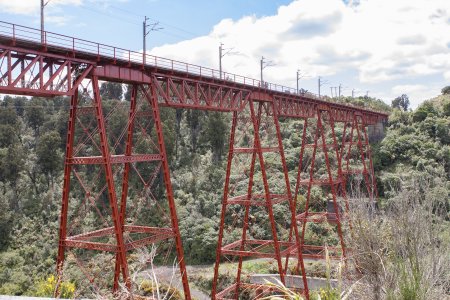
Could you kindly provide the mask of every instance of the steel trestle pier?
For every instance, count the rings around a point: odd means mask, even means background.
[[[318,216],[308,210],[311,186],[318,182],[314,176],[314,158],[310,163],[309,177],[302,179],[305,149],[324,152],[327,168],[327,179],[320,181],[319,186],[326,185],[331,190],[334,212],[329,216],[325,211],[322,217],[337,224],[340,243],[338,254],[345,255],[340,218],[340,208],[336,197],[346,199],[346,187],[351,176],[362,174],[366,193],[371,200],[376,198],[376,186],[366,126],[387,120],[387,114],[339,103],[334,103],[310,93],[299,93],[294,89],[208,68],[154,56],[102,44],[0,21],[0,93],[43,97],[70,96],[70,102],[60,220],[57,268],[60,277],[68,264],[80,267],[85,275],[81,280],[95,292],[101,290],[96,281],[111,271],[112,288],[116,293],[133,291],[129,265],[133,257],[131,253],[155,244],[174,245],[185,299],[191,299],[168,162],[159,110],[160,106],[228,112],[233,114],[220,224],[212,295],[212,299],[236,299],[250,290],[260,296],[276,292],[271,287],[248,283],[243,266],[244,257],[264,257],[274,260],[282,282],[289,271],[288,258],[296,259],[298,275],[303,277],[304,289],[300,292],[309,297],[302,257],[307,254],[304,236],[307,223]],[[292,196],[279,122],[280,118],[295,118],[305,120],[301,152],[299,156],[297,185]],[[131,102],[119,101],[113,107],[104,107],[99,90],[99,81],[111,81],[132,85]],[[227,287],[219,286],[219,265],[229,257],[236,257],[238,266],[234,283]],[[270,227],[271,237],[259,238],[251,226],[256,224],[252,211],[259,211],[260,220]],[[106,252],[113,263],[105,262],[97,272],[95,262],[85,263],[83,259],[97,252]],[[153,216],[155,224],[142,223],[140,207],[129,197],[148,204],[145,211]],[[239,240],[227,236],[228,222],[234,218],[241,228]],[[296,203],[302,183],[306,188],[306,210],[299,213]],[[308,146],[306,130],[312,120],[316,123],[312,147]],[[338,123],[344,124],[343,141],[337,142],[333,127]],[[111,125],[113,118],[120,116],[128,121],[118,129]],[[155,179],[162,173],[163,192],[155,192]],[[245,189],[233,188],[238,177],[246,182]],[[273,213],[282,206],[287,213],[282,220]],[[171,246],[159,246],[170,253]]]

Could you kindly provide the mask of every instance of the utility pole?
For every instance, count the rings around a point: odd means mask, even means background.
[[[41,14],[41,44],[45,44],[44,24],[44,9],[46,5],[50,2],[50,0],[46,0],[48,1],[46,2],[43,0],[41,0],[41,6],[40,4]]]
[[[318,80],[318,95],[320,99],[320,94],[321,82],[321,78],[319,75]]]
[[[260,75],[261,79],[260,77],[261,87],[263,83],[263,76],[264,62],[264,58],[263,55],[260,61]]]
[[[163,29],[162,27],[157,27],[159,24],[159,22],[151,23],[152,24],[147,24],[147,21],[150,19],[146,16],[145,16],[143,24],[143,65],[147,64],[146,63],[146,36],[152,31],[157,31]],[[146,29],[150,27],[150,29],[148,30]]]
[[[324,82],[320,76],[318,78],[318,96],[321,97],[321,93],[320,95],[321,90],[321,86],[329,83],[329,81],[325,80]]]
[[[354,93],[355,89],[352,89],[352,99],[354,99]]]
[[[330,87],[331,95],[332,99],[333,97],[333,87]]]
[[[341,96],[341,86],[343,85],[339,84],[339,95],[338,99],[340,100]]]
[[[297,69],[296,81],[297,89],[297,94],[299,94],[300,88],[299,83],[300,79],[307,77],[308,77],[310,76],[305,73],[302,73],[300,69]]]
[[[220,43],[219,50],[219,65],[220,79],[222,79],[222,63],[223,53],[222,55],[223,47],[223,43]]]
[[[233,52],[231,51],[235,48],[229,48],[227,49],[223,48],[224,44],[222,43],[220,43],[219,50],[219,65],[220,79],[222,79],[222,58],[227,55],[230,54],[236,54],[239,52]],[[224,50],[226,50],[225,54],[224,51]]]
[[[261,81],[261,87],[262,87],[264,82],[263,79],[263,68],[264,70],[267,66],[268,67],[276,65],[271,61],[265,61],[265,57],[264,59],[263,55],[260,61],[260,65]]]

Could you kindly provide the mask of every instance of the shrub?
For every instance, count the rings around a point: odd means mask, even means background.
[[[53,297],[57,287],[58,281],[54,275],[49,275],[46,280],[42,280],[37,283],[36,289],[35,296],[44,297]],[[62,281],[59,285],[59,296],[62,298],[73,298],[75,293],[75,284],[70,282]]]
[[[435,108],[432,103],[433,102],[427,101],[426,101],[420,106],[419,106],[413,114],[413,121],[416,122],[420,122],[424,120],[430,115],[436,115],[437,113]]]

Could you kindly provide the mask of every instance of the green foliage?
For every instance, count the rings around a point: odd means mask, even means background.
[[[58,283],[57,279],[54,275],[50,275],[44,280],[39,281],[36,285],[36,290],[33,296],[44,297],[53,297],[56,291],[58,284],[59,291],[59,295],[61,298],[70,299],[74,297],[75,291],[75,284],[70,282],[63,281]]]
[[[414,111],[413,116],[413,121],[416,122],[420,122],[426,119],[428,115],[429,116],[436,115],[436,109],[432,102],[429,101],[425,101]]]
[[[103,99],[112,99],[121,100],[123,94],[122,85],[121,83],[109,82],[105,82],[101,84],[100,89],[100,94]]]
[[[7,148],[0,148],[0,180],[4,182],[8,182],[15,186],[19,178],[24,167],[24,155],[22,149],[19,145],[15,145]]]
[[[222,114],[218,112],[214,112],[209,114],[207,126],[207,138],[209,141],[211,149],[213,153],[213,161],[216,162],[221,161],[224,150],[225,143],[227,132],[227,127],[224,121]]]
[[[1,107],[0,105],[0,124],[5,125],[16,125],[18,121],[18,117],[16,112],[12,106],[6,104],[8,103],[4,102],[3,102]]]
[[[6,198],[7,197],[0,197],[0,205],[3,209],[0,210],[0,236],[2,237],[0,240],[0,251],[4,250],[8,244],[10,240],[9,236],[11,229],[11,219],[13,214],[12,213],[8,208],[9,208],[9,204]]]
[[[443,114],[448,117],[450,117],[450,99],[446,99],[443,104]]]
[[[33,129],[36,135],[39,135],[39,129],[44,123],[46,117],[44,108],[45,104],[45,100],[41,98],[33,97],[26,106],[25,109],[25,115],[27,124]]]
[[[62,182],[63,156],[67,127],[67,99],[58,97],[53,99],[4,97],[0,107],[0,205],[5,208],[0,213],[0,294],[34,294],[38,285],[43,288],[47,281],[41,281],[54,270],[61,192],[59,183],[49,187],[50,182]],[[165,144],[171,168],[171,176],[183,245],[188,263],[209,263],[214,261],[216,247],[226,161],[224,154],[226,150],[231,116],[227,114],[161,108]],[[450,104],[445,95],[440,106],[433,101],[414,112],[394,109],[389,120],[386,137],[378,146],[372,147],[375,167],[380,174],[379,189],[385,197],[392,196],[390,188],[402,186],[405,175],[412,173],[432,175],[442,172],[450,176],[449,115]],[[289,119],[281,121],[283,140],[290,180],[295,179],[301,142],[302,121]],[[309,244],[337,244],[335,225],[312,224],[307,227],[305,238]],[[270,238],[270,229],[262,212],[252,212],[250,217],[252,224],[250,235],[254,238]],[[107,130],[118,136],[126,124],[127,110],[115,114],[108,121]],[[310,206],[312,211],[323,210],[329,198],[328,193],[313,187]],[[138,221],[143,224],[160,225],[164,216],[155,215],[151,207],[145,207]],[[390,107],[373,98],[361,98],[354,100],[362,106],[390,112]],[[136,153],[146,153],[155,146],[151,141],[137,134]],[[106,113],[111,111],[118,101],[105,86],[103,105]],[[165,205],[162,176],[157,174],[154,193],[160,204]],[[301,190],[297,200],[297,212],[304,211],[306,190]],[[326,175],[323,155],[318,155],[317,176]],[[112,257],[98,254],[96,269],[100,270]],[[70,280],[78,285],[84,275],[72,270]],[[269,267],[255,264],[247,267],[257,272],[269,271]],[[100,221],[90,214],[85,222],[94,228]],[[152,170],[143,164],[136,164],[136,168],[143,174],[149,174]],[[320,298],[334,297],[333,290],[319,291]],[[277,162],[268,154],[264,154],[268,166],[275,167]],[[276,184],[281,178],[269,178],[274,193],[279,192]],[[309,274],[323,275],[325,271],[314,265]],[[200,282],[209,292],[211,280],[205,276]],[[230,226],[230,238],[239,238],[241,233]],[[129,194],[132,205],[139,205],[135,191]],[[85,172],[88,179],[95,179],[95,173],[88,167]],[[277,216],[286,215],[288,211],[276,208],[273,213]],[[74,184],[74,193],[84,195],[82,188]],[[130,182],[130,187],[137,184],[139,178],[135,176]],[[337,127],[338,140],[342,139],[342,128]],[[230,274],[222,276],[231,283],[234,277]],[[122,144],[115,149],[118,155],[124,150]],[[242,210],[236,213],[236,220],[242,220]],[[304,155],[306,161],[311,158],[311,151]],[[96,120],[80,115],[88,122]],[[106,195],[101,195],[100,201],[107,201]],[[244,142],[249,143],[252,139],[250,134]],[[344,101],[348,103],[354,103],[352,98]],[[409,276],[404,282],[411,282]],[[110,138],[109,143],[117,142]]]
[[[443,95],[445,95],[450,94],[450,86],[447,86],[443,88],[442,89],[441,91]]]
[[[403,125],[407,126],[407,125],[411,124],[411,122],[410,113],[402,111],[403,110],[398,109],[394,109],[392,113],[390,114],[388,122],[389,126],[393,126],[394,128],[398,128]]]
[[[424,290],[422,286],[422,273],[418,264],[413,263],[412,269],[408,268],[407,264],[403,259],[398,259],[396,264],[400,274],[399,281],[399,291],[397,296],[393,290],[388,290],[388,295],[387,299],[391,300],[398,299],[409,300],[413,300],[426,299],[423,294]]]
[[[340,300],[341,298],[339,293],[337,289],[331,288],[320,288],[319,291],[312,292],[312,293],[310,296],[310,300]]]
[[[139,290],[141,290],[142,291],[144,296],[148,296],[157,297],[159,294],[161,298],[168,299],[175,299],[173,300],[183,299],[183,297],[180,291],[172,286],[162,283],[158,283],[145,279],[147,280],[143,280],[139,286]]]
[[[60,145],[61,141],[58,132],[54,131],[50,131],[43,134],[39,140],[36,148],[37,162],[39,166],[43,173],[51,177],[55,176],[57,172],[60,168],[62,160],[60,151],[58,151],[58,147],[55,147],[55,145]]]
[[[377,146],[373,147],[374,169],[381,171],[379,190],[380,194],[385,196],[389,196],[388,190],[397,189],[400,187],[399,175],[404,175],[416,171],[422,172],[425,174],[437,174],[443,170],[450,179],[450,166],[448,148],[450,145],[450,120],[446,114],[446,104],[449,99],[441,96],[438,98],[424,102],[414,112],[404,112],[396,108],[390,116],[384,140]]]
[[[402,109],[403,111],[407,111],[409,107],[410,103],[409,98],[406,94],[402,94],[402,95],[392,100],[392,107],[395,108]]]
[[[382,100],[366,96],[362,96],[354,98],[350,97],[346,97],[342,98],[343,102],[346,103],[357,106],[372,109],[378,111],[387,112],[391,112],[392,108]]]
[[[4,148],[9,147],[13,145],[18,142],[17,128],[20,127],[19,119],[14,108],[9,105],[4,101],[0,107],[0,148]]]

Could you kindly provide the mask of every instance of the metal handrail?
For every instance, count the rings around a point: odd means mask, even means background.
[[[143,53],[89,41],[82,39],[46,31],[41,34],[41,30],[33,28],[2,21],[0,21],[0,35],[8,36],[16,40],[18,39],[33,42],[39,44],[43,43],[44,47],[48,46],[60,48],[74,52],[81,52],[102,57],[125,61],[129,63],[144,64]],[[265,88],[272,91],[281,92],[292,94],[297,94],[297,89],[263,81],[227,72],[222,72],[222,78],[220,75],[220,71],[210,68],[147,54],[145,60],[145,66],[152,66],[173,71],[185,72],[196,76],[220,79],[259,88]],[[330,103],[327,99],[310,92],[300,93],[306,97]],[[341,106],[346,106],[354,110],[355,106],[339,103],[335,103]],[[364,110],[376,113],[381,113],[374,110],[364,108]]]

